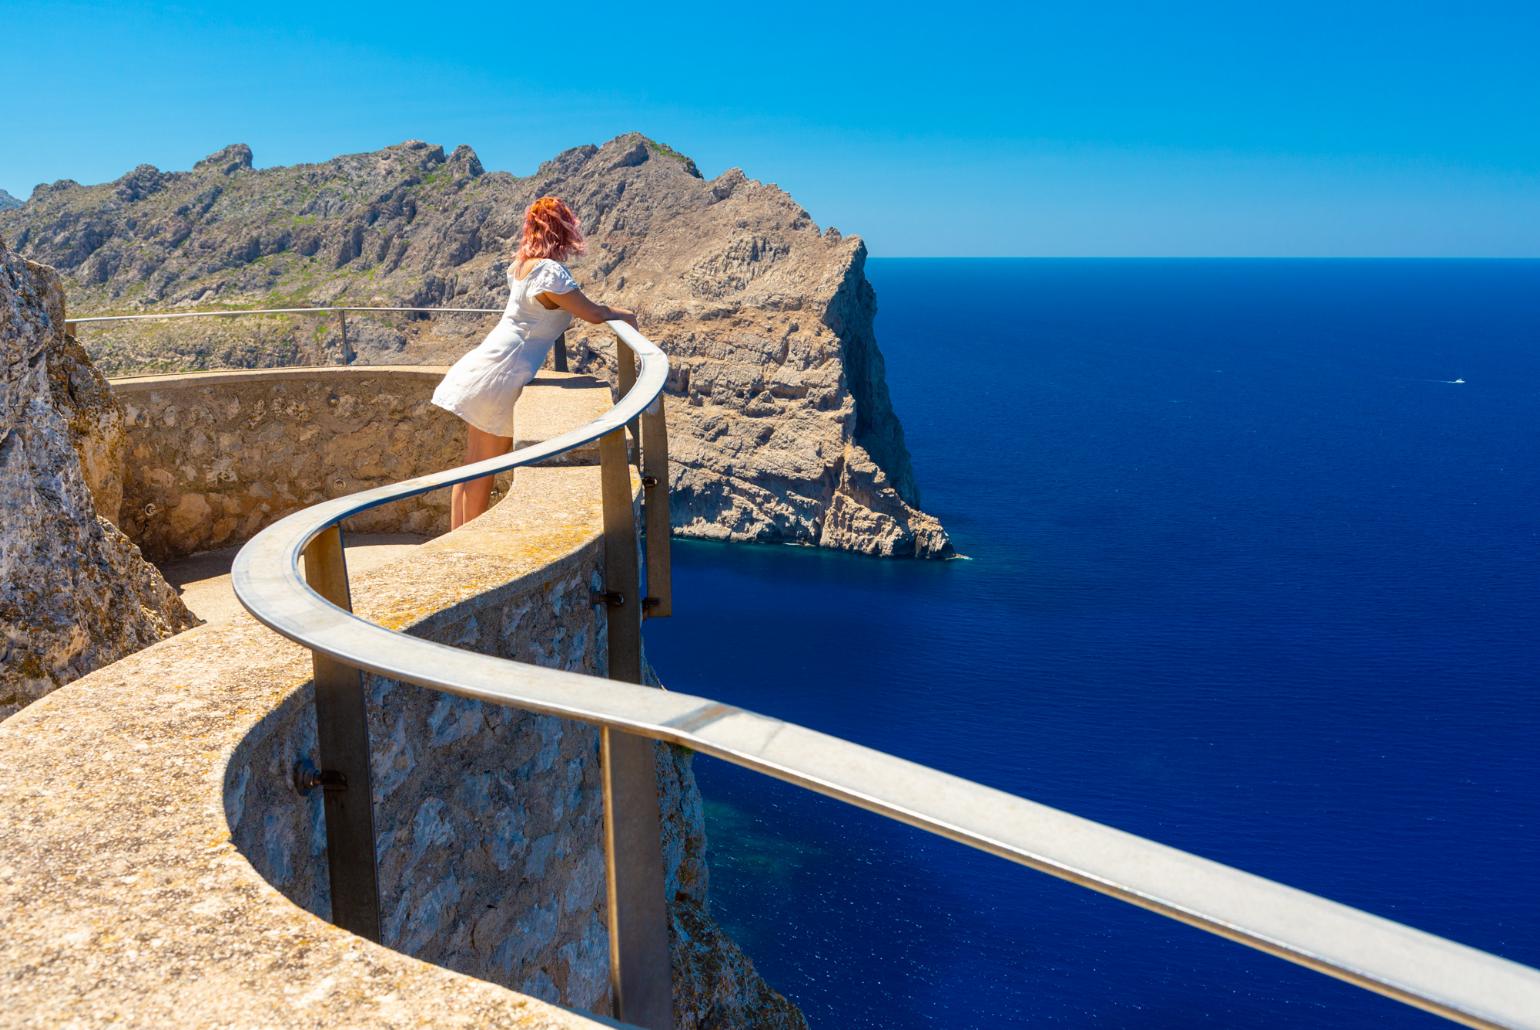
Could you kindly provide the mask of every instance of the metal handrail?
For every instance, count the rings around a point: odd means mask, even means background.
[[[610,321],[609,326],[641,363],[634,383],[608,412],[586,425],[503,456],[326,501],[289,515],[260,532],[239,551],[231,574],[235,593],[253,617],[325,661],[456,695],[600,726],[606,743],[613,732],[681,745],[805,788],[1100,892],[1466,1025],[1484,1027],[1540,1027],[1540,971],[1116,829],[813,730],[703,698],[477,654],[384,628],[360,618],[310,587],[298,569],[299,560],[349,517],[377,506],[544,460],[600,438],[615,442],[625,424],[655,407],[667,379],[668,361],[662,351],[629,325]],[[619,960],[612,932],[612,970]]]
[[[270,309],[242,309],[94,316],[67,319],[67,324],[124,321],[157,320],[204,317],[227,317],[257,315],[295,314],[321,314],[341,312],[392,312],[502,314],[504,309],[498,308],[461,308],[370,306],[323,306],[317,307]]]
[[[450,314],[503,314],[505,309],[491,308],[448,308],[440,307],[340,305],[314,307],[271,309],[238,309],[203,311],[145,313],[141,314],[90,316],[66,319],[66,327],[84,324],[213,317],[230,317],[256,315],[315,315],[334,314],[338,315],[344,362],[352,362],[352,354],[349,349],[346,316],[347,312]],[[564,334],[557,339],[553,352],[555,370],[562,373],[568,370]]]

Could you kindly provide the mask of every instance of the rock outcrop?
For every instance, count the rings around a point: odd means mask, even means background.
[[[658,776],[662,839],[667,869],[675,1020],[679,1030],[728,1030],[735,1027],[762,1030],[807,1030],[807,1022],[800,1010],[766,982],[737,942],[716,922],[709,903],[704,803],[694,776],[692,757],[682,749],[658,746]],[[649,683],[659,685],[649,669]]]
[[[0,188],[0,210],[6,210],[22,206],[22,202],[4,190]]]
[[[71,336],[60,333],[51,347],[47,365],[51,398],[55,408],[65,420],[84,480],[97,514],[117,526],[124,492],[125,432],[125,414],[105,377],[96,369],[83,347]]]
[[[0,719],[66,682],[194,624],[195,620],[168,584],[112,522],[99,514],[91,490],[99,490],[109,511],[121,496],[121,413],[113,404],[107,385],[64,331],[62,286],[53,271],[14,256],[0,240],[0,354],[5,364],[0,389]]]
[[[310,165],[254,170],[249,147],[229,146],[182,173],[140,166],[113,183],[86,187],[68,180],[38,187],[23,208],[0,213],[0,226],[22,253],[62,269],[77,309],[134,311],[151,308],[352,304],[502,308],[506,268],[527,202],[547,192],[565,197],[583,218],[592,249],[572,267],[590,295],[640,309],[645,329],[669,350],[675,529],[684,536],[813,544],[877,555],[946,556],[951,549],[941,524],[923,511],[873,329],[875,296],[864,274],[865,247],[859,239],[820,229],[790,196],[735,169],[707,181],[688,158],[638,134],[564,152],[524,178],[484,170],[475,152],[414,142]],[[262,318],[188,321],[92,329],[83,342],[110,372],[269,366],[344,360],[339,328],[329,320]],[[489,326],[487,317],[441,316],[430,319],[350,317],[348,343],[361,362],[447,361],[476,343]],[[589,330],[571,336],[577,368],[608,369],[614,362],[607,334]]]

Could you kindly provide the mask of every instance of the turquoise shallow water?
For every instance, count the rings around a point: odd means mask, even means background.
[[[676,618],[648,624],[648,651],[670,685],[801,722],[1540,966],[1540,636],[1540,417],[1540,262],[932,261],[872,261],[879,335],[927,509],[940,515],[971,562],[882,562],[795,548],[676,545]],[[1172,1026],[1439,1026],[1433,1018],[1090,893],[702,758],[717,912],[770,978],[823,1027]],[[964,281],[1000,313],[965,317],[963,330],[934,337],[939,282]]]

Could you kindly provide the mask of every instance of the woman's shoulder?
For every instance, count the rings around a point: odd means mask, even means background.
[[[552,258],[536,258],[522,263],[514,262],[508,266],[507,275],[510,280],[517,281],[527,280],[536,275],[553,276],[571,279],[571,274],[564,264]]]
[[[542,258],[529,266],[526,279],[539,292],[564,293],[577,289],[577,283],[565,265],[551,258]]]

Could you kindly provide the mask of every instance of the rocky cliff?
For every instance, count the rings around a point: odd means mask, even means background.
[[[53,271],[14,256],[0,239],[0,352],[4,362],[0,385],[0,641],[0,719],[60,685],[195,623],[173,590],[93,502],[93,489],[112,516],[122,491],[120,475],[122,416],[101,376],[64,332],[62,286]]]
[[[4,190],[0,188],[0,210],[5,210],[21,206],[22,202]]]
[[[583,218],[592,247],[572,268],[590,295],[640,309],[645,330],[668,350],[676,368],[670,384],[675,528],[682,536],[806,543],[881,555],[945,556],[951,549],[940,523],[921,510],[901,426],[891,404],[873,328],[875,297],[863,271],[865,248],[859,239],[821,230],[790,196],[733,169],[708,182],[688,158],[638,134],[564,152],[524,178],[485,170],[468,146],[452,153],[418,141],[311,165],[255,170],[249,147],[229,146],[182,173],[140,166],[113,183],[86,187],[68,180],[38,187],[24,207],[0,213],[0,227],[25,255],[57,266],[67,276],[76,310],[129,312],[154,308],[348,304],[503,307],[507,264],[527,202],[547,192],[565,197]],[[85,344],[108,371],[264,366],[343,359],[339,328],[328,319],[199,320],[90,330]],[[349,319],[349,343],[360,361],[448,361],[476,343],[489,327],[487,317]],[[608,368],[614,360],[605,332],[572,335],[577,367]]]

